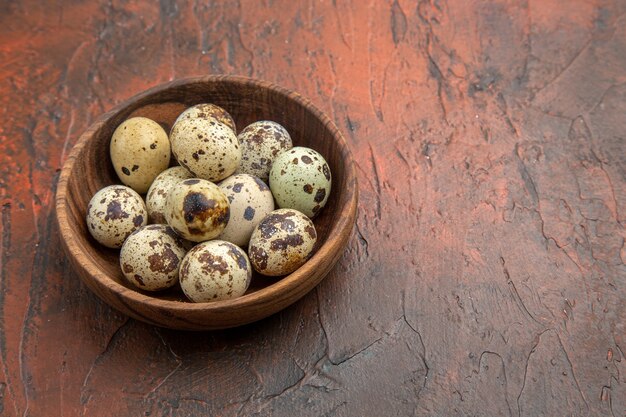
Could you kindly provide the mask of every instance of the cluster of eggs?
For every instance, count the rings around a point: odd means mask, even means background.
[[[205,302],[234,298],[243,295],[250,285],[253,269],[265,276],[280,276],[296,271],[311,255],[318,237],[312,219],[327,202],[331,187],[331,171],[323,156],[313,149],[293,146],[290,135],[284,127],[274,121],[258,121],[248,126],[237,135],[234,120],[224,109],[212,104],[199,104],[185,110],[176,120],[169,134],[156,122],[144,117],[133,117],[121,123],[113,133],[110,144],[110,156],[114,168],[123,185],[110,185],[98,191],[89,202],[86,218],[88,231],[101,245],[120,249],[120,266],[125,278],[138,288],[147,291],[160,291],[179,284],[183,292],[192,302]],[[171,167],[171,155],[177,164]]]

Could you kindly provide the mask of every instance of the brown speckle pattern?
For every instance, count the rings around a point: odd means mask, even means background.
[[[325,198],[326,192],[325,188],[321,188],[319,189],[318,189],[315,195],[314,200],[317,203],[321,203]]]
[[[279,154],[292,148],[292,141],[290,136],[286,129],[278,123],[270,121],[259,121],[248,126],[239,134],[238,138],[242,148],[242,161],[237,173],[246,173],[257,177],[264,181],[268,180],[270,171],[273,161]]]
[[[122,200],[112,200],[108,202],[107,207],[106,215],[104,219],[105,221],[114,220],[118,220],[128,218],[131,214],[122,207]]]
[[[193,106],[184,111],[178,118],[179,120],[184,118],[191,119],[199,118],[207,120],[214,125],[216,121],[227,126],[236,134],[236,128],[234,120],[226,110],[214,104],[208,103],[201,103]],[[203,135],[199,133],[200,138],[201,140]]]
[[[169,193],[166,204],[165,216],[168,224],[173,227],[176,232],[186,239],[196,242],[200,242],[217,237],[224,229],[229,221],[230,213],[230,204],[223,192],[214,184],[209,181],[197,179],[190,179],[179,182]]]
[[[315,229],[314,226],[310,225],[309,225],[305,227],[305,230],[311,239],[316,240],[317,238],[317,234]]]
[[[227,248],[228,253],[237,263],[240,268],[245,270],[249,270],[249,263],[245,254],[239,247],[229,242],[220,243],[220,246]]]
[[[151,223],[166,224],[165,211],[166,200],[170,190],[178,183],[187,179],[193,178],[193,175],[185,168],[181,166],[177,166],[168,169],[163,172],[156,178],[148,191],[146,198],[146,204],[150,221]]]
[[[317,235],[312,221],[305,215],[297,210],[287,209],[280,209],[272,212],[263,219],[255,229],[250,240],[249,248],[250,262],[257,272],[270,276],[277,276],[289,274],[304,264],[311,255],[317,239]]]
[[[255,211],[253,207],[249,206],[247,206],[244,212],[244,219],[249,221],[253,220],[253,219],[255,215]]]
[[[170,136],[172,151],[179,163],[191,171],[196,177],[212,181],[218,181],[231,175],[239,166],[242,154],[237,138],[233,130],[225,124],[217,122],[212,118],[188,117],[183,113],[177,120],[172,129]]]
[[[323,157],[315,150],[303,147],[295,147],[290,152],[279,155],[274,162],[270,175],[270,187],[279,207],[284,208],[294,208],[313,218],[326,203],[330,194],[332,180],[329,168]]]
[[[168,167],[171,155],[169,138],[167,134],[159,124],[152,120],[144,117],[133,117],[123,122],[113,133],[110,144],[110,152],[111,160],[116,172],[122,183],[132,188],[139,193],[146,193],[157,176]]]
[[[265,182],[264,182],[259,178],[255,176],[253,176],[254,180],[257,185],[259,189],[259,191],[269,191],[269,187],[267,186]]]
[[[135,227],[138,227],[144,224],[144,216],[142,215],[138,215],[133,218],[133,223]]]
[[[240,248],[228,242],[220,240],[212,240],[198,245],[191,249],[181,264],[180,277],[181,288],[187,297],[194,302],[208,302],[235,298],[244,294],[250,283],[252,270],[247,256]]]
[[[147,211],[144,202],[140,195],[130,188],[122,185],[112,185],[102,189],[93,196],[89,204],[86,219],[89,232],[102,245],[113,248],[121,247],[125,238],[138,228],[146,224],[147,220]]]
[[[169,226],[159,224],[145,226],[132,233],[124,243],[120,252],[120,264],[125,278],[132,284],[146,291],[159,291],[175,285],[178,280],[179,272],[179,266],[186,252],[182,239],[175,234]]]
[[[324,163],[322,166],[323,173],[326,179],[329,181],[331,180],[331,176],[329,167],[328,167],[327,163]]]
[[[249,252],[251,262],[254,267],[256,271],[264,271],[267,269],[268,261],[268,255],[266,251],[262,248],[257,246],[250,246],[248,250]]]
[[[186,222],[189,223],[193,222],[196,218],[204,221],[211,215],[212,211],[217,205],[216,201],[213,199],[208,199],[202,192],[193,192],[189,191],[184,197],[183,202],[183,215]]]
[[[270,190],[261,180],[256,177],[246,174],[237,174],[221,182],[219,186],[227,197],[230,203],[230,220],[222,233],[219,237],[219,239],[228,241],[242,247],[247,246],[253,230],[263,217],[274,210],[274,201]]]

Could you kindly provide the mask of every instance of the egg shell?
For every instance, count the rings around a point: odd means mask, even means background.
[[[264,181],[268,181],[271,167],[274,160],[279,154],[292,148],[292,140],[286,129],[278,123],[271,121],[259,121],[251,124],[241,131],[238,137],[242,150],[242,158],[240,166],[236,173],[246,173],[258,177]]]
[[[220,240],[215,240],[204,242],[191,249],[182,261],[180,269],[180,284],[183,291],[188,298],[195,302],[206,302],[230,299],[238,297],[244,294],[250,284],[252,273],[252,269],[248,258],[244,251],[232,243]]]
[[[120,185],[111,185],[100,190],[93,196],[88,205],[86,219],[89,232],[102,245],[112,248],[119,248],[130,234],[140,227],[146,225],[148,218],[147,209],[140,195],[131,188]]]
[[[176,166],[168,169],[159,174],[153,182],[148,191],[146,197],[146,204],[150,222],[157,224],[167,224],[165,215],[167,196],[172,188],[178,183],[186,179],[190,179],[194,177],[188,170],[180,166]]]
[[[304,264],[312,254],[317,238],[317,234],[313,222],[305,215],[297,210],[289,209],[280,209],[272,212],[261,221],[254,230],[250,240],[248,251],[251,263],[256,271],[266,276],[277,276],[289,274]]]
[[[230,177],[221,182],[219,186],[228,199],[230,206],[230,216],[228,224],[218,238],[235,244],[241,247],[247,246],[251,235],[254,229],[262,219],[274,209],[274,199],[268,186],[258,178],[247,174],[238,174]]]
[[[279,155],[274,162],[270,174],[270,187],[279,208],[292,208],[300,211],[310,217],[314,217],[325,205],[330,195],[332,181],[330,168],[322,155],[312,149],[304,147],[296,147]]]
[[[224,230],[229,220],[230,211],[228,200],[218,186],[207,180],[194,178],[181,181],[170,191],[167,198],[165,215],[168,225],[180,236],[190,241],[201,242],[215,238]]]
[[[239,166],[241,159],[241,149],[237,138],[232,129],[212,118],[179,118],[173,126],[170,136],[173,154],[180,165],[186,168],[197,177],[211,181],[219,181],[231,175]]]
[[[186,253],[182,240],[169,226],[160,224],[144,226],[132,233],[125,241],[120,252],[120,264],[123,274],[128,281],[138,288],[147,291],[157,291],[172,287],[178,282],[179,266]]]
[[[229,127],[236,135],[236,126],[234,121],[230,114],[223,108],[210,103],[201,103],[193,106],[187,109],[178,116],[177,120],[186,119],[194,119],[198,118],[203,119],[213,119]]]
[[[133,117],[120,124],[113,133],[110,145],[110,157],[115,170],[122,183],[132,188],[140,194],[145,193],[158,175],[169,166],[170,158],[170,143],[167,134],[159,124],[150,119],[143,117]]]

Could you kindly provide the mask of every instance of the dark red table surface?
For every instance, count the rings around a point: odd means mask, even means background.
[[[626,416],[626,246],[626,1],[575,0],[483,1],[476,0],[367,2],[353,0],[213,2],[153,1],[20,1],[0,3],[0,169],[1,223],[0,342],[0,416],[410,416],[415,415]],[[179,77],[216,73],[239,74],[268,80],[302,93],[330,115],[346,136],[357,163],[360,189],[358,224],[341,261],[319,287],[290,308],[257,324],[214,333],[189,333],[160,329],[124,317],[93,296],[72,272],[60,246],[53,205],[59,169],[77,138],[99,114],[146,88]]]

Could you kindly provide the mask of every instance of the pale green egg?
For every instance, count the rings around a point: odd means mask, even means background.
[[[270,174],[270,187],[279,207],[296,209],[312,218],[324,207],[330,195],[332,179],[330,169],[326,161],[321,154],[312,149],[304,147],[296,147],[281,154],[274,160]]]

